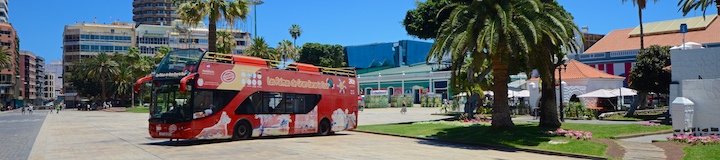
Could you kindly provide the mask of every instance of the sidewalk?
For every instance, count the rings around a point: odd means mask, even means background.
[[[667,140],[667,137],[672,135],[671,133],[669,134],[661,134],[644,136],[633,138],[622,139],[615,141],[627,151],[623,157],[624,160],[643,159],[666,159],[665,150],[654,145],[652,143],[653,140]]]

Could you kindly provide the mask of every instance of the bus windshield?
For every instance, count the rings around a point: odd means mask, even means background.
[[[204,53],[202,50],[196,49],[192,49],[188,50],[180,50],[169,52],[163,59],[157,68],[155,78],[165,78],[182,77],[190,73],[195,73],[201,60]]]
[[[173,121],[181,121],[190,120],[192,113],[192,108],[188,105],[191,94],[191,88],[193,87],[188,87],[187,91],[183,93],[179,91],[180,82],[174,81],[164,82],[160,81],[156,81],[151,94],[150,117]]]

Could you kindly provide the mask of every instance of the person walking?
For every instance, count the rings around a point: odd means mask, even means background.
[[[404,100],[402,103],[402,107],[400,112],[402,113],[400,114],[405,114],[407,110],[406,102]]]
[[[49,114],[52,114],[54,109],[55,108],[51,105],[49,106],[47,106],[49,111],[48,115]]]
[[[59,114],[59,112],[61,109],[61,105],[56,105],[56,113]],[[51,111],[52,113],[52,110]]]
[[[28,110],[30,115],[32,115],[34,109],[33,105],[29,105]]]
[[[22,105],[21,110],[23,116],[25,113],[25,109],[27,109],[23,106]]]

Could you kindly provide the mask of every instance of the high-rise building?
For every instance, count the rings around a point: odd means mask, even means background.
[[[8,5],[8,0],[0,0],[0,23],[8,23],[9,21],[8,10],[9,12]]]
[[[166,46],[174,50],[192,48],[201,48],[208,49],[208,29],[202,22],[194,27],[189,27],[182,24],[180,20],[176,20],[172,22],[172,26],[146,25],[143,24],[138,26],[135,31],[137,41],[137,45],[142,55],[152,56],[156,53],[159,47]],[[250,33],[239,30],[218,29],[218,31],[227,31],[232,33],[236,46],[231,53],[235,54],[243,54],[251,40]]]
[[[21,92],[20,94],[25,104],[33,104],[39,106],[43,104],[42,97],[42,85],[44,82],[44,59],[35,55],[34,53],[27,51],[20,51],[20,78],[21,82],[20,84]]]
[[[80,23],[65,26],[63,37],[63,72],[62,77],[72,76],[68,69],[75,63],[80,63],[84,60],[102,52],[107,53],[112,53],[116,52],[120,53],[124,53],[135,44],[134,35],[134,23],[114,22],[110,24],[84,23]],[[71,99],[68,97],[75,97],[77,93],[75,88],[65,78],[65,82],[63,84],[64,95],[71,101],[78,99]]]
[[[11,24],[7,23],[0,23],[0,46],[3,52],[8,53],[11,58],[10,67],[6,68],[0,69],[0,99],[2,99],[2,102],[0,102],[3,106],[7,106],[11,105],[17,107],[18,107],[22,104],[20,100],[20,89],[18,84],[20,84],[19,61],[19,38],[16,32]]]
[[[133,20],[137,25],[143,24],[160,25],[169,26],[173,20],[177,19],[176,7],[172,4],[172,0],[134,0],[132,4],[133,8]]]

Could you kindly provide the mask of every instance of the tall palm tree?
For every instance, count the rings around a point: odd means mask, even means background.
[[[292,42],[288,40],[282,40],[282,41],[278,43],[278,47],[276,49],[282,56],[283,58],[288,59],[296,60],[300,56],[297,54],[299,54],[297,50],[294,46]]]
[[[123,60],[121,61],[117,61],[115,62],[122,63],[122,66],[128,66],[128,68],[130,68],[133,73],[133,77],[139,78],[144,76],[151,72],[151,71],[154,67],[155,66],[151,63],[153,62],[149,57],[140,55],[139,50],[135,47],[131,47],[125,55]]]
[[[556,46],[562,46],[568,44],[578,27],[568,28],[563,21],[568,21],[572,24],[572,17],[561,8],[546,7],[540,0],[486,0],[482,1],[456,2],[443,9],[453,8],[449,18],[442,25],[434,44],[428,57],[442,59],[441,57],[450,55],[454,62],[463,62],[466,57],[472,57],[474,65],[480,65],[486,61],[490,61],[490,66],[492,70],[494,97],[492,126],[496,128],[505,128],[512,127],[513,123],[510,118],[509,109],[507,101],[507,93],[509,77],[508,71],[510,63],[528,56],[536,56],[532,51],[536,45],[544,40]],[[551,64],[552,58],[548,56],[538,60],[545,62],[544,66]],[[556,17],[551,13],[546,12],[563,12],[569,16],[563,17]],[[462,64],[454,64],[450,67],[455,71],[461,69]],[[545,66],[551,71],[555,68]],[[577,48],[568,45],[567,48]],[[565,20],[561,18],[570,18]]]
[[[680,9],[683,13],[683,16],[687,15],[691,10],[695,10],[699,8],[702,10],[704,16],[706,12],[708,7],[710,7],[713,3],[715,4],[718,11],[717,15],[720,15],[720,0],[680,0],[677,5],[681,7]]]
[[[627,1],[632,1],[634,5],[638,7],[639,20],[640,24],[640,42],[641,46],[640,47],[640,51],[644,50],[644,34],[642,18],[642,10],[646,8],[646,3],[647,5],[648,0],[622,0],[623,3]],[[642,100],[647,98],[647,92],[641,91],[639,91],[638,98],[638,99]],[[631,105],[627,113],[630,114],[634,113],[634,112],[637,107],[637,105]],[[645,101],[640,101],[639,105],[641,106],[645,106],[646,105]],[[658,0],[654,0],[654,3],[657,3]]]
[[[622,0],[623,4],[624,3],[628,1],[632,1],[634,5],[638,7],[638,11],[640,27],[640,41],[641,47],[640,45],[640,50],[644,50],[644,31],[642,14],[642,10],[646,8],[646,3],[647,5],[648,0]],[[653,0],[655,4],[658,0]]]
[[[0,46],[0,69],[2,69],[10,67],[12,64],[12,56],[9,55],[12,53],[8,51],[10,50],[6,50],[4,46]]]
[[[297,44],[296,41],[297,38],[301,36],[302,32],[302,30],[299,25],[295,24],[292,24],[291,28],[289,28],[289,32],[290,34],[293,38],[294,39],[293,44]]]
[[[101,82],[101,100],[106,103],[106,84],[109,77],[115,77],[119,71],[118,66],[119,66],[116,61],[112,60],[111,56],[105,53],[99,53],[99,54],[90,59],[87,63],[87,72],[86,72],[88,76],[94,79],[99,79]]]
[[[208,16],[209,22],[208,26],[209,30],[208,38],[209,52],[217,52],[217,22],[223,19],[228,25],[232,25],[239,21],[236,19],[245,20],[249,11],[248,2],[244,0],[234,0],[230,1],[226,0],[187,0],[180,4],[177,10],[178,16],[183,22],[191,24],[196,24],[200,22]]]
[[[127,96],[131,96],[130,98],[133,99],[132,94],[132,88],[135,83],[135,80],[139,79],[138,78],[133,76],[133,70],[128,67],[118,67],[118,71],[116,75],[113,77],[114,83],[115,81],[115,86],[117,89],[115,94],[119,95],[119,97],[117,98],[127,99]]]
[[[218,52],[229,54],[231,54],[233,49],[237,46],[236,40],[234,39],[234,35],[230,32],[226,30],[222,30],[217,32],[218,38],[218,45],[217,43],[218,48]]]

